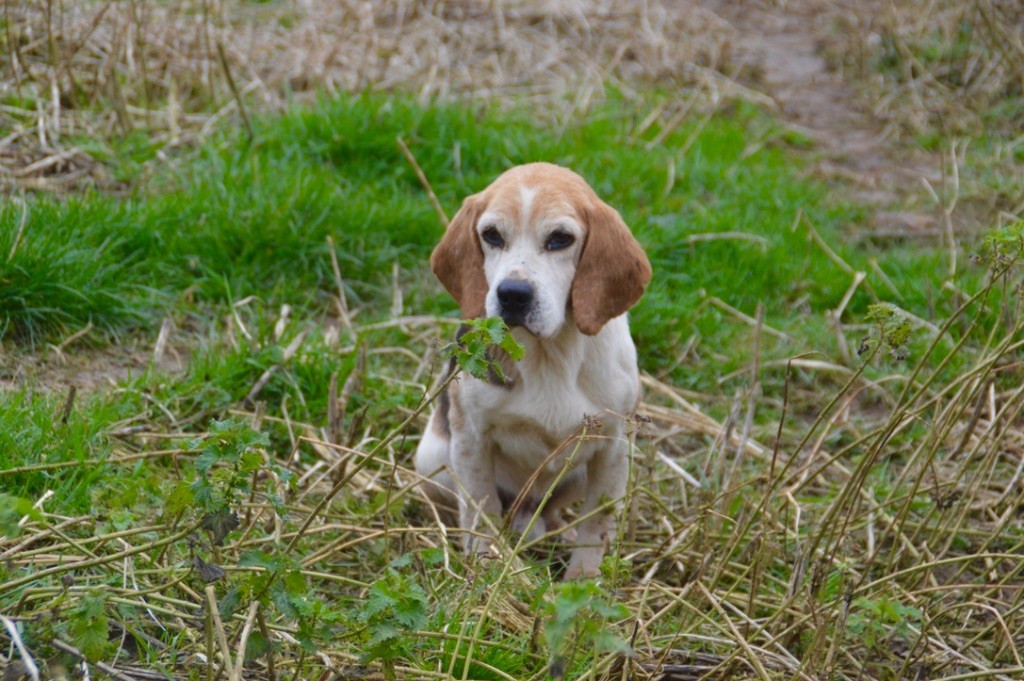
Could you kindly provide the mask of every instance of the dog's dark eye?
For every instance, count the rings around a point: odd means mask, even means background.
[[[564,249],[574,244],[575,238],[571,233],[564,231],[556,231],[549,236],[545,244],[546,251],[555,251]]]
[[[489,227],[481,232],[481,237],[485,243],[493,247],[500,248],[505,245],[505,241],[497,229],[493,227]]]

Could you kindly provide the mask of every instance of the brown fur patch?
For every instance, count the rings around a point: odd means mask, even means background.
[[[449,386],[443,390],[438,397],[435,415],[431,422],[435,432],[445,437],[450,437],[451,433],[451,428],[449,418],[449,413],[451,409],[451,400],[449,394]],[[454,369],[455,364],[454,359],[449,362],[449,367],[445,375],[444,380],[448,378]]]
[[[460,396],[460,386],[458,381],[454,381],[448,385],[446,392],[449,396],[450,404],[448,412],[449,430],[463,430],[465,425],[464,419],[462,415],[462,408]]]
[[[638,301],[651,278],[652,272],[647,256],[633,236],[617,211],[601,201],[585,209],[587,230],[586,240],[573,283],[571,299],[573,317],[580,330],[589,335],[594,335],[611,319],[625,313]]]
[[[485,300],[488,288],[483,266],[483,253],[476,231],[476,224],[485,204],[477,195],[467,197],[459,211],[451,221],[441,241],[432,253],[430,261],[432,271],[459,305],[464,318],[482,317],[485,313]]]

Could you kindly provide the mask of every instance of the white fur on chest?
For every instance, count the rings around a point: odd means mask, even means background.
[[[512,387],[497,386],[469,377],[464,378],[463,392],[467,426],[477,433],[496,458],[496,468],[517,483],[522,483],[544,464],[542,478],[556,475],[564,465],[567,457],[572,456],[574,468],[586,464],[605,438],[621,438],[625,424],[613,414],[626,414],[634,408],[639,394],[635,349],[629,334],[626,318],[622,316],[609,322],[596,337],[587,337],[574,330],[554,339],[538,341],[527,335],[519,339],[526,345],[526,356],[516,367],[518,375]],[[597,438],[565,446],[557,456],[549,458],[552,452],[580,430],[584,416],[597,416],[604,424]]]

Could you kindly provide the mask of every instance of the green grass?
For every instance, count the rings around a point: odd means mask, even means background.
[[[881,389],[812,371],[762,367],[757,388],[749,386],[755,329],[708,301],[713,296],[751,316],[763,305],[766,324],[789,335],[787,342],[761,333],[761,362],[812,352],[843,363],[828,313],[839,304],[854,278],[809,237],[807,221],[848,266],[868,274],[843,315],[850,351],[873,332],[866,320],[875,298],[888,300],[940,326],[963,299],[947,292],[944,250],[905,245],[881,247],[855,237],[861,214],[805,175],[770,118],[745,105],[724,110],[702,128],[687,123],[647,150],[658,127],[630,138],[659,95],[638,104],[616,97],[562,129],[537,124],[529,111],[487,112],[381,96],[346,98],[256,121],[255,143],[226,131],[137,187],[132,197],[31,198],[22,236],[20,205],[0,207],[0,308],[4,345],[13,359],[93,323],[93,343],[154,338],[161,319],[171,316],[187,366],[174,374],[152,367],[113,389],[80,396],[63,419],[64,396],[33,385],[0,393],[0,529],[0,554],[23,540],[27,547],[0,564],[0,610],[21,618],[27,645],[51,665],[77,663],[53,646],[69,640],[84,656],[202,678],[211,670],[195,653],[220,655],[204,592],[209,575],[225,629],[234,650],[253,602],[261,615],[250,629],[247,674],[264,674],[274,659],[278,678],[316,678],[327,656],[335,673],[421,678],[427,673],[472,678],[620,678],[627,646],[636,664],[718,664],[721,679],[753,672],[742,639],[775,679],[836,672],[834,678],[933,678],[977,670],[937,648],[931,632],[987,669],[1016,664],[994,619],[963,620],[961,613],[984,602],[1019,632],[1023,621],[993,579],[1019,580],[1022,536],[1010,519],[1021,493],[1005,485],[1017,466],[1013,409],[1019,410],[1019,311],[999,284],[987,303],[968,307],[931,351],[929,331],[912,330],[906,362],[886,357],[884,341],[866,373],[888,379]],[[778,456],[736,454],[736,442],[692,435],[661,420],[641,432],[634,460],[633,498],[614,546],[601,584],[559,585],[561,547],[547,544],[494,560],[464,560],[407,484],[416,431],[390,433],[419,406],[443,362],[429,356],[455,324],[372,325],[392,318],[394,263],[398,264],[404,314],[455,316],[455,307],[425,266],[442,229],[395,140],[406,139],[448,212],[511,164],[544,159],[576,168],[623,215],[651,256],[656,278],[631,319],[643,367],[671,384],[704,392],[706,410],[739,431],[744,399],[753,392],[752,437],[771,444],[786,406]],[[328,237],[335,245],[355,328],[338,323]],[[986,265],[963,258],[953,285],[970,296],[986,282]],[[657,462],[648,436],[702,485],[695,491]],[[335,483],[340,491],[302,537],[295,533]],[[331,383],[345,412],[328,446]],[[740,231],[744,239],[692,241],[689,236]],[[138,147],[117,173],[131,174],[148,152]],[[900,346],[906,325],[892,324],[883,339]],[[231,527],[234,512],[240,524],[219,542],[213,529]],[[898,295],[870,267],[871,258],[886,272]],[[27,510],[49,490],[42,513]],[[1009,413],[992,419],[990,400]]]
[[[5,471],[2,478],[4,491],[13,495],[36,499],[51,490],[56,496],[56,505],[63,510],[75,513],[87,512],[91,506],[90,490],[108,471],[101,465],[82,466],[78,465],[47,472],[28,472],[16,475],[9,475],[11,469],[25,465],[72,463],[105,457],[109,450],[109,439],[106,432],[117,419],[117,411],[100,398],[84,408],[71,409],[63,419],[64,401],[60,396],[39,395],[13,391],[0,400],[0,422],[5,425],[0,431],[0,470]]]
[[[834,340],[822,314],[837,305],[853,279],[808,239],[805,225],[790,228],[801,211],[829,244],[883,296],[893,297],[867,265],[875,257],[904,297],[898,302],[921,317],[939,317],[950,310],[927,305],[942,282],[940,251],[907,247],[854,246],[847,237],[858,221],[857,211],[829,202],[827,188],[804,178],[781,143],[755,149],[756,136],[775,141],[782,136],[764,116],[744,106],[716,117],[703,130],[683,125],[653,149],[628,137],[648,111],[615,100],[557,134],[524,112],[484,113],[442,105],[420,107],[402,98],[352,97],[258,122],[257,141],[250,145],[230,134],[213,139],[194,159],[176,164],[126,201],[99,196],[30,202],[25,229],[13,258],[0,264],[0,330],[16,342],[33,344],[88,325],[110,333],[153,324],[165,315],[256,296],[269,311],[286,302],[308,314],[329,312],[333,281],[326,238],[334,240],[348,294],[367,318],[381,318],[391,298],[391,264],[399,263],[409,312],[448,313],[454,308],[425,269],[426,258],[442,231],[411,168],[398,151],[397,136],[407,139],[448,213],[453,213],[464,195],[477,191],[509,165],[543,159],[576,168],[627,219],[648,251],[657,274],[647,296],[634,313],[635,331],[647,368],[656,372],[672,366],[692,333],[709,349],[738,348],[722,361],[674,372],[671,379],[706,390],[712,377],[741,367],[751,344],[749,329],[702,302],[714,295],[753,317],[757,304],[764,304],[766,323],[798,338],[793,346],[767,348],[770,355],[783,356],[797,350],[820,350],[834,355]],[[21,215],[18,205],[0,209],[0,251],[9,252]],[[871,297],[861,288],[848,306],[848,318],[862,316]],[[750,238],[691,242],[690,235],[740,231]],[[960,278],[968,288],[979,277],[969,266]],[[668,186],[670,164],[676,180]]]

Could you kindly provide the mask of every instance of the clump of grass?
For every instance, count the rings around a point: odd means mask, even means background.
[[[103,398],[88,398],[88,406],[76,405],[76,390],[65,395],[37,394],[26,391],[14,391],[0,396],[0,420],[5,425],[0,431],[0,478],[5,493],[35,500],[45,495],[50,501],[50,509],[57,507],[68,513],[80,513],[89,509],[93,502],[91,493],[106,474],[104,462],[111,454],[110,429],[125,413],[123,404]]]
[[[1015,65],[1021,58],[1019,37],[1024,27],[1024,12],[1017,3],[994,0],[980,0],[972,3],[950,2],[905,2],[869,16],[848,17],[844,34],[848,42],[838,45],[841,62],[870,84],[880,105],[875,111],[916,134],[931,135],[936,128],[943,133],[983,135],[999,132],[1013,135],[1024,121],[1024,91]]]
[[[1023,56],[1020,37],[1024,31],[1024,14],[1019,3],[988,0],[967,3],[943,0],[896,3],[877,13],[835,13],[836,29],[826,50],[834,62],[869,99],[873,113],[886,123],[887,131],[895,137],[904,137],[935,154],[935,168],[942,171],[944,186],[952,178],[963,204],[974,207],[961,213],[961,224],[972,226],[1006,215],[1012,220],[1020,216],[1024,200],[1020,174],[1024,157],[1018,134],[1024,119],[1024,89],[1017,66]]]
[[[90,324],[101,332],[111,332],[142,323],[145,317],[141,304],[148,298],[137,256],[126,248],[124,212],[115,204],[82,202],[69,206],[30,200],[20,205],[11,201],[0,207],[0,292],[0,338],[11,337],[19,341],[36,342],[57,330],[76,331]]]

